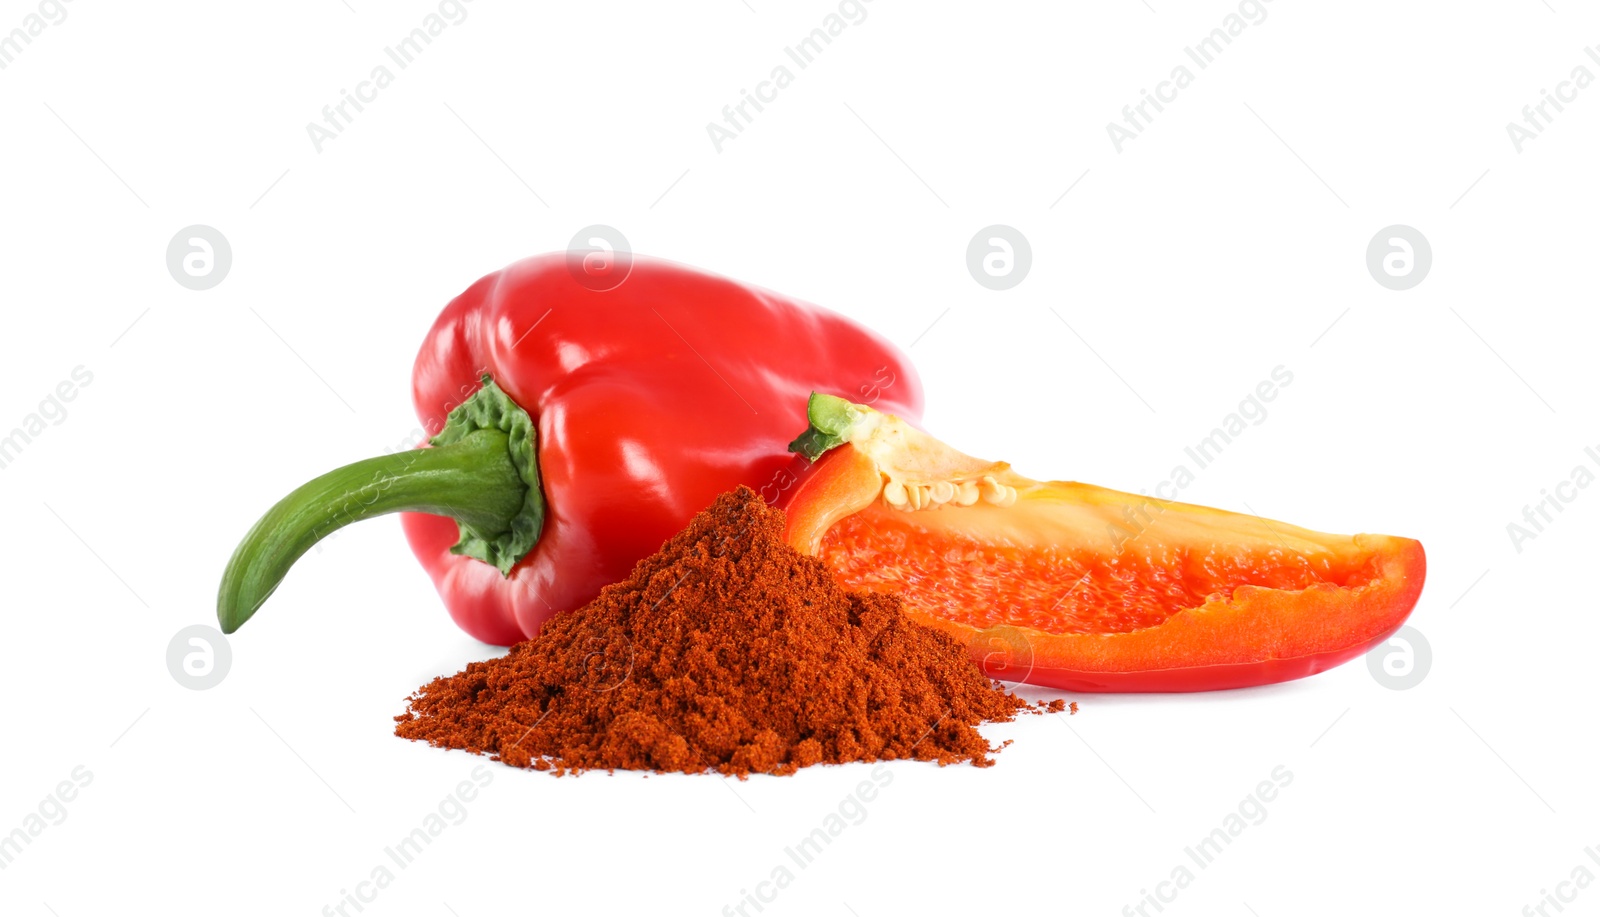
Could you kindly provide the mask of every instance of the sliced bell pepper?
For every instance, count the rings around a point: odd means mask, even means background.
[[[1078,691],[1157,692],[1199,691],[1266,684],[1311,675],[1363,654],[1394,632],[1410,614],[1424,585],[1425,555],[1419,541],[1384,535],[1330,535],[1247,515],[1069,482],[1032,480],[1001,462],[982,461],[959,452],[901,419],[830,395],[812,394],[808,408],[809,427],[790,447],[817,463],[788,498],[786,539],[798,550],[825,559],[849,587],[899,592],[912,616],[965,642],[973,659],[995,678]]]

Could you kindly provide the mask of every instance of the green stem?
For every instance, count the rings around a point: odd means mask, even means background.
[[[228,563],[219,590],[217,615],[223,632],[232,634],[262,606],[299,558],[324,537],[353,522],[393,512],[420,512],[455,518],[461,530],[461,542],[452,550],[495,565],[505,574],[536,545],[544,514],[544,499],[539,485],[534,432],[528,416],[486,378],[483,389],[452,413],[444,431],[432,440],[434,447],[372,458],[336,469],[301,486],[271,508],[247,533]]]
[[[855,404],[839,397],[813,392],[808,399],[808,428],[788,446],[789,451],[803,454],[813,464],[828,451],[845,443],[858,423],[877,412],[864,405]]]

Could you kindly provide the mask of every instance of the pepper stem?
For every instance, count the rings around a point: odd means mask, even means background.
[[[808,428],[788,445],[788,451],[805,455],[808,460],[814,463],[826,452],[847,442],[859,424],[878,413],[874,410],[839,397],[813,392],[809,397],[807,410]]]
[[[452,517],[461,529],[461,541],[451,550],[493,564],[505,574],[538,543],[545,507],[538,474],[535,435],[530,417],[485,376],[483,388],[451,413],[444,430],[431,440],[433,447],[371,458],[342,467],[308,482],[277,503],[248,532],[229,561],[219,589],[217,613],[223,633],[233,633],[256,612],[283,580],[294,563],[319,541],[348,524],[379,515],[408,511]]]

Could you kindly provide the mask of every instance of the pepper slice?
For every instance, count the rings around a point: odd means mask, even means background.
[[[1384,535],[1329,535],[1253,516],[1069,482],[1032,480],[1005,464],[969,457],[894,416],[835,397],[813,393],[808,408],[809,428],[790,447],[817,463],[788,500],[786,538],[797,550],[823,558],[849,587],[900,592],[912,616],[965,642],[973,659],[995,678],[1079,691],[1172,692],[1224,689],[1284,681],[1324,671],[1378,646],[1404,622],[1420,595],[1425,575],[1425,551],[1416,540]]]

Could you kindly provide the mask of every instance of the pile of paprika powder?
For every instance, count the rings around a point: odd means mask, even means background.
[[[536,637],[515,645],[508,654],[431,682],[412,695],[395,731],[402,737],[489,755],[510,765],[564,773],[592,769],[629,769],[745,776],[751,773],[787,774],[813,764],[906,759],[991,766],[994,748],[975,729],[981,722],[1008,721],[1030,706],[985,677],[954,639],[906,618],[898,596],[845,590],[822,561],[800,554],[783,541],[785,517],[746,486],[722,495],[656,554],[639,562],[628,579],[605,588],[592,603],[547,621]]]

